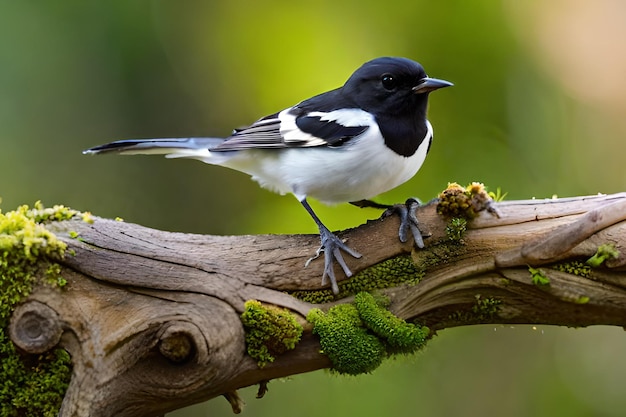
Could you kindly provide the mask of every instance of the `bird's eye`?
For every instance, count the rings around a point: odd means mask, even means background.
[[[394,90],[397,84],[396,78],[391,74],[383,74],[381,78],[381,81],[384,88],[388,90]]]

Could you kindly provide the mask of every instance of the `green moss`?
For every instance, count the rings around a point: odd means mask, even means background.
[[[423,327],[408,323],[402,319],[394,315],[382,304],[380,300],[376,300],[370,293],[362,292],[356,295],[354,303],[365,326],[385,341],[386,341],[393,353],[412,353],[422,348],[425,344],[430,331],[427,327]]]
[[[301,337],[303,329],[294,316],[289,310],[270,305],[265,305],[255,300],[248,300],[245,304],[241,319],[245,329],[245,338],[248,354],[258,362],[259,368],[274,361],[277,356],[289,350],[294,349]]]
[[[416,284],[424,277],[424,272],[423,268],[416,266],[412,259],[409,255],[402,255],[379,263],[358,273],[350,279],[339,282],[339,293],[335,296],[330,289],[311,291],[291,291],[289,294],[301,300],[316,304],[320,304],[349,296],[360,292],[388,288],[404,284]]]
[[[550,280],[546,274],[542,269],[537,268],[528,267],[528,269],[531,275],[531,279],[533,284],[537,286],[546,286],[550,284]]]
[[[11,408],[19,415],[56,416],[60,407],[60,402],[67,387],[71,375],[70,360],[69,354],[64,349],[55,349],[33,358],[36,366],[31,365],[23,366],[24,362],[14,364],[22,377],[20,386],[12,400]]]
[[[463,218],[455,217],[450,220],[446,226],[445,232],[447,237],[451,242],[460,243],[467,230],[467,220]]]
[[[474,305],[472,306],[470,311],[465,310],[461,311],[456,311],[448,316],[449,320],[455,323],[486,323],[490,322],[497,317],[502,301],[492,297],[483,298],[479,293],[475,297],[476,301]]]
[[[312,309],[307,316],[307,320],[313,324],[313,333],[319,335],[322,352],[328,356],[333,365],[332,370],[341,374],[357,375],[371,372],[381,364],[383,359],[391,355],[401,353],[412,353],[423,347],[429,334],[428,328],[408,323],[392,314],[386,308],[389,302],[386,298],[373,296],[369,293],[361,292],[356,295],[354,304],[343,304],[330,308],[326,314],[319,309]]]
[[[619,257],[619,252],[613,244],[603,244],[598,247],[596,254],[587,260],[586,264],[594,268],[601,266],[605,261],[611,259],[615,259]]]
[[[342,374],[355,375],[371,372],[379,366],[387,355],[384,344],[364,327],[356,307],[350,304],[343,304],[331,308],[327,314],[318,309],[312,309],[307,316],[307,320],[314,325],[313,333],[320,336],[321,352],[329,357],[333,365],[332,370]]]
[[[59,221],[68,220],[81,213],[76,210],[60,205],[56,205],[51,208],[45,208],[41,202],[37,201],[34,205],[32,210],[28,210],[27,206],[23,206],[29,213],[29,214],[36,223],[48,223],[54,221]]]
[[[587,304],[590,300],[591,299],[587,296],[579,296],[575,301],[576,304]]]
[[[474,297],[476,297],[476,304],[472,307],[472,311],[475,315],[481,321],[489,320],[497,316],[502,301],[491,297],[484,298],[479,294]]]
[[[0,382],[0,416],[56,416],[69,382],[71,374],[69,354],[61,349],[54,349],[41,355],[30,355],[18,352],[8,336],[8,328],[10,317],[17,304],[30,294],[35,286],[41,284],[57,287],[65,286],[66,282],[61,275],[61,266],[56,262],[64,256],[66,245],[44,227],[42,223],[71,218],[78,212],[61,206],[46,210],[38,201],[32,210],[23,205],[14,211],[4,213],[0,212]]]
[[[580,261],[571,261],[552,265],[552,269],[571,274],[587,278],[590,278],[592,274],[592,267]]]

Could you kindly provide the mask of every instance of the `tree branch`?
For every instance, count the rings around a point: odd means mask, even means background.
[[[320,353],[319,342],[303,318],[312,307],[328,308],[332,303],[317,306],[290,296],[289,291],[320,290],[323,260],[304,265],[319,246],[318,235],[207,236],[164,232],[122,222],[97,218],[92,224],[77,220],[52,223],[48,228],[69,245],[62,274],[68,282],[67,290],[57,291],[40,287],[14,311],[10,336],[20,348],[35,354],[58,344],[70,352],[75,370],[61,410],[61,416],[154,416],[226,393],[230,402],[237,404],[236,389],[280,377],[332,366],[327,357]],[[501,218],[486,213],[471,221],[462,241],[451,240],[446,233],[447,220],[436,213],[435,203],[419,209],[420,228],[431,233],[422,251],[397,241],[398,220],[391,216],[339,234],[363,255],[362,259],[345,259],[357,275],[388,259],[410,255],[424,277],[417,285],[406,284],[382,290],[391,300],[390,310],[403,319],[428,326],[433,331],[449,327],[479,323],[540,323],[581,327],[600,324],[626,326],[626,290],[625,257],[621,255],[591,269],[582,262],[596,254],[601,245],[612,244],[620,253],[626,245],[626,194],[565,199],[518,201],[497,203]],[[245,301],[252,299],[287,308],[298,314],[306,330],[297,347],[261,369],[246,353],[241,316]]]

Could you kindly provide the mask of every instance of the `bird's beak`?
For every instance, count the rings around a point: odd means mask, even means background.
[[[428,93],[438,89],[446,87],[453,86],[452,83],[444,80],[433,78],[425,77],[420,80],[420,82],[418,85],[412,88],[412,90],[415,94],[419,94]]]

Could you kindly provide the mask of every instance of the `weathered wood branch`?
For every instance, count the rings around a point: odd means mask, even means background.
[[[323,261],[314,261],[306,268],[302,267],[319,245],[317,235],[209,236],[162,232],[127,223],[97,218],[92,225],[78,220],[55,223],[49,227],[75,252],[63,260],[68,287],[63,292],[39,287],[13,314],[10,334],[17,345],[28,352],[39,353],[59,344],[70,352],[74,366],[72,380],[60,416],[154,416],[270,379],[330,367],[328,358],[319,353],[319,343],[308,327],[298,347],[261,369],[245,352],[244,333],[240,318],[245,300],[253,299],[285,307],[304,317],[313,305],[299,300],[286,293],[293,290],[319,290]],[[410,253],[417,265],[427,265],[422,282],[383,290],[391,298],[391,310],[400,317],[427,325],[433,330],[476,323],[516,323],[585,326],[597,324],[626,326],[626,256],[620,255],[593,269],[589,277],[572,274],[573,263],[593,256],[601,245],[612,244],[621,253],[626,245],[626,194],[565,199],[499,202],[500,219],[485,213],[472,221],[462,243],[452,243],[445,234],[446,220],[437,215],[433,204],[421,208],[418,213],[422,229],[431,233],[422,251],[397,241],[398,220],[392,216],[384,221],[374,221],[341,233],[364,257],[346,260],[356,274],[382,261]],[[543,268],[542,275],[549,279],[549,285],[535,285],[528,267]],[[480,308],[480,300],[497,300],[497,308],[486,315]],[[565,267],[552,269],[554,263]]]

